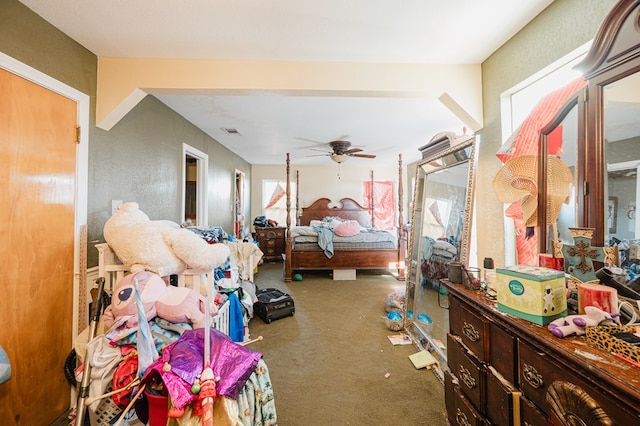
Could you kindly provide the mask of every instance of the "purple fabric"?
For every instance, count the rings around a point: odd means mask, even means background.
[[[190,392],[191,386],[203,371],[204,345],[204,329],[186,330],[178,340],[163,350],[162,356],[149,366],[145,375],[145,380],[151,371],[155,370],[161,375],[174,404],[178,408],[182,408],[198,397]],[[231,341],[229,337],[214,329],[210,329],[211,341],[210,364],[215,377],[221,377],[216,384],[216,393],[231,398],[235,400],[249,377],[254,371],[258,362],[263,357],[261,353],[252,351],[238,344]],[[170,372],[163,372],[163,366],[166,361],[172,366]]]

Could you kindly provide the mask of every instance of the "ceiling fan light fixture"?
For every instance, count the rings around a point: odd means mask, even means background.
[[[345,154],[341,154],[334,153],[330,154],[331,161],[332,160],[337,163],[342,163],[346,161],[349,157],[349,155]]]

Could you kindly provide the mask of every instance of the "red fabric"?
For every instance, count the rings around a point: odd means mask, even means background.
[[[535,107],[519,128],[505,143],[496,154],[503,164],[512,158],[523,155],[538,155],[538,150],[542,128],[549,124],[561,108],[574,93],[587,84],[585,78],[579,77],[574,81],[544,97]],[[506,213],[507,217],[513,218],[516,234],[517,264],[536,265],[538,261],[537,244],[537,234],[527,239],[525,222],[522,218],[522,212],[520,201],[511,204]],[[562,155],[562,129],[560,125],[548,138],[549,155]]]
[[[559,110],[574,93],[588,83],[581,77],[544,97],[534,108],[521,125],[495,155],[504,163],[511,158],[522,155],[537,155],[541,129],[552,121]]]
[[[137,378],[138,368],[138,359],[137,352],[130,352],[128,356],[124,358],[116,368],[112,377],[112,389],[115,390],[124,388]],[[114,394],[112,397],[113,402],[120,407],[126,407],[129,403],[132,395],[133,387],[122,392]]]
[[[374,203],[373,224],[373,228],[379,230],[393,230],[396,226],[396,212],[394,198],[394,184],[390,181],[374,181],[373,190]],[[363,181],[363,194],[364,206],[371,209],[371,181]]]

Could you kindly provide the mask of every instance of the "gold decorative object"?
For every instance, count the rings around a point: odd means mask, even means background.
[[[551,420],[558,426],[573,426],[577,425],[598,426],[608,426],[614,424],[612,420],[607,414],[589,394],[581,388],[575,384],[563,381],[555,381],[548,388],[546,394],[546,400],[549,405]]]

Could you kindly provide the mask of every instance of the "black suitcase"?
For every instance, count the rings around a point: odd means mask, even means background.
[[[294,301],[290,295],[274,288],[266,288],[255,291],[258,301],[254,303],[254,314],[261,318],[264,322],[268,324],[275,320],[294,315],[295,311]]]

